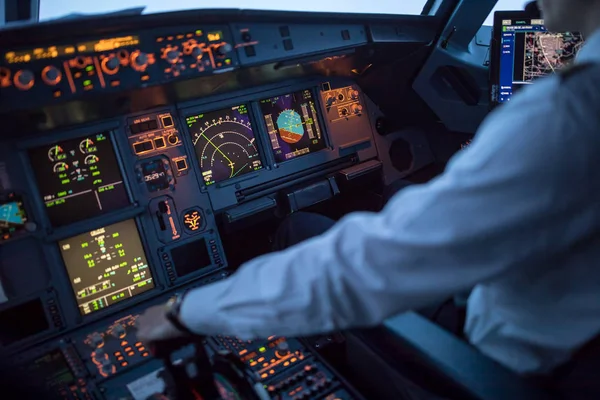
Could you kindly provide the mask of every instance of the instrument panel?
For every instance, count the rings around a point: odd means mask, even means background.
[[[159,102],[117,115],[49,131],[10,132],[0,140],[0,327],[0,350],[47,378],[46,384],[66,399],[142,399],[145,378],[155,376],[161,365],[136,337],[135,319],[150,305],[162,303],[175,292],[225,279],[237,265],[229,265],[222,236],[223,221],[251,216],[271,207],[293,209],[280,194],[293,188],[327,186],[326,197],[338,193],[339,172],[352,167],[359,177],[363,162],[371,170],[377,156],[372,120],[367,111],[367,100],[356,83],[344,78],[299,78],[195,99],[179,103]],[[306,32],[306,27],[275,24],[183,24],[174,28],[143,29],[85,37],[36,46],[18,46],[0,51],[0,100],[5,118],[10,111],[78,103],[83,114],[87,102],[101,102],[103,93],[120,94],[153,86],[165,89],[168,84],[226,73],[245,64],[278,60],[301,52],[291,44],[302,45],[291,32]],[[227,337],[213,337],[205,344],[209,349],[232,351],[251,369],[273,399],[357,399],[345,384],[299,340],[276,337],[249,342]],[[367,40],[362,26],[323,27],[320,35],[330,35],[331,48],[341,48]],[[305,205],[324,199],[310,195]],[[283,35],[279,45],[270,31]],[[301,196],[296,196],[293,207],[301,203]]]
[[[29,103],[34,96],[38,104],[46,104],[53,101],[71,99],[89,92],[117,92],[133,88],[159,84],[174,79],[202,76],[233,69],[238,63],[228,25],[220,26],[187,26],[174,29],[159,29],[128,34],[124,33],[118,36],[58,43],[44,47],[8,49],[2,52],[0,64],[0,89],[11,97],[14,105]]]
[[[315,171],[326,163],[338,169],[374,158],[376,150],[369,145],[373,134],[369,118],[363,114],[351,115],[341,124],[336,108],[324,106],[330,91],[359,89],[349,81],[308,80],[251,93],[234,93],[228,99],[202,100],[125,116],[109,121],[4,143],[0,155],[7,178],[2,179],[2,238],[0,280],[6,292],[6,301],[0,305],[0,325],[12,327],[2,335],[0,350],[23,353],[23,360],[42,371],[54,370],[49,379],[59,392],[83,398],[103,386],[102,391],[120,393],[124,386],[113,387],[108,379],[139,379],[149,352],[135,337],[135,315],[128,311],[133,307],[142,312],[149,302],[163,302],[175,290],[205,284],[228,276],[228,264],[217,221],[219,214],[255,205],[241,194],[253,191],[268,199],[290,183],[314,182]],[[316,361],[299,343],[289,339],[291,350],[280,363],[278,355],[261,354],[273,340],[250,345],[233,338],[215,338],[210,347],[239,351],[269,392],[282,398],[296,398],[305,390],[306,398],[316,398],[333,390],[346,391],[323,365],[317,377],[306,380],[307,389],[280,384],[282,377],[299,368],[293,382],[302,382]],[[7,267],[12,259],[22,263],[21,271]]]

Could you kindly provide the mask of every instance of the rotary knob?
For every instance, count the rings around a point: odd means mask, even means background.
[[[361,114],[363,107],[362,105],[358,104],[353,104],[351,108],[353,114]]]
[[[103,359],[98,360],[100,364],[101,371],[105,374],[110,375],[108,374],[112,374],[113,370],[113,365],[110,359],[106,358],[101,358]]]
[[[222,57],[226,56],[229,52],[231,52],[233,48],[230,44],[226,43],[218,47],[216,51],[218,55]]]
[[[120,65],[120,61],[117,57],[111,56],[102,60],[102,71],[109,75],[113,75],[117,73]]]
[[[351,97],[353,100],[357,100],[359,96],[359,92],[357,90],[353,90],[352,92],[351,90]]]
[[[113,327],[112,332],[111,332],[114,337],[118,339],[121,339],[125,337],[127,333],[124,326],[122,325],[115,325],[117,326]]]
[[[170,144],[173,145],[177,144],[179,141],[179,140],[176,134],[171,134],[167,139]]]
[[[196,47],[193,48],[191,54],[195,59],[200,60],[203,56],[203,52],[201,48],[196,46]]]
[[[131,57],[131,61],[133,69],[137,71],[141,71],[145,70],[148,64],[149,59],[147,54],[142,52],[134,52]]]
[[[276,352],[277,356],[282,357],[283,357],[289,354],[290,353],[289,344],[288,345],[287,341],[283,341],[279,343],[278,342]]]
[[[332,106],[336,99],[332,94],[328,94],[326,98],[326,104],[328,107]]]
[[[172,49],[168,51],[167,51],[165,55],[165,58],[167,62],[171,64],[175,64],[179,61],[180,53],[178,50]]]
[[[34,85],[35,81],[35,77],[32,71],[26,70],[21,70],[15,73],[14,79],[14,83],[17,88],[21,90],[29,90]]]
[[[104,344],[104,340],[102,336],[98,333],[95,333],[91,335],[90,340],[90,346],[94,348],[98,348],[102,346]]]
[[[57,84],[61,81],[62,75],[61,71],[57,68],[54,66],[46,66],[42,71],[42,80],[47,84],[53,86]]]

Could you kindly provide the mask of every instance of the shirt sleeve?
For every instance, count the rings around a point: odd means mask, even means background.
[[[189,294],[182,306],[182,321],[197,333],[234,335],[244,339],[277,335],[294,336],[315,334],[341,329],[372,326],[395,314],[431,304],[480,283],[521,268],[529,264],[546,262],[576,243],[594,228],[589,205],[589,170],[598,167],[592,147],[598,148],[598,141],[574,140],[568,133],[581,124],[565,117],[559,99],[549,95],[549,84],[540,84],[491,115],[482,125],[472,145],[452,159],[444,173],[427,184],[410,187],[397,194],[380,213],[354,213],[345,217],[326,233],[283,251],[262,256],[247,263],[228,279],[197,289]]]

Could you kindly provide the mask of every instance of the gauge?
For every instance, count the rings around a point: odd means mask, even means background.
[[[56,164],[55,164],[53,168],[54,173],[59,173],[67,171],[69,167],[67,166],[69,165],[64,162],[60,162]]]
[[[87,154],[92,153],[97,151],[97,146],[96,148],[95,144],[91,139],[87,138],[87,139],[82,140],[79,146],[80,151],[84,154]]]
[[[93,154],[91,154],[85,157],[84,163],[87,165],[89,165],[97,163],[99,161],[99,157]]]
[[[48,157],[51,162],[54,162],[66,159],[67,156],[62,147],[58,145],[55,145],[48,150]]]

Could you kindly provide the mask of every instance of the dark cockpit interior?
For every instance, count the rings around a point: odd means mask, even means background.
[[[160,373],[166,363],[136,338],[136,319],[147,307],[163,303],[175,293],[227,278],[244,262],[271,251],[273,235],[283,217],[299,211],[313,211],[338,219],[353,211],[380,211],[387,186],[400,179],[421,184],[439,175],[452,155],[467,147],[483,118],[520,88],[555,69],[538,59],[517,65],[532,32],[544,31],[543,19],[520,11],[497,13],[493,27],[481,25],[497,1],[428,0],[421,15],[392,15],[232,10],[196,10],[149,14],[130,13],[6,25],[0,33],[0,350],[10,367],[36,376],[58,399],[159,399],[169,382]],[[477,352],[474,348],[415,312],[393,318],[378,328],[304,338],[273,337],[252,341],[220,336],[206,337],[198,345],[210,356],[227,351],[242,374],[243,384],[256,390],[249,396],[224,373],[217,378],[220,398],[301,399],[545,399],[548,394]],[[582,43],[580,36],[564,35],[571,56]],[[23,12],[24,2],[6,2],[5,6]],[[194,354],[183,347],[177,357],[184,359]]]

